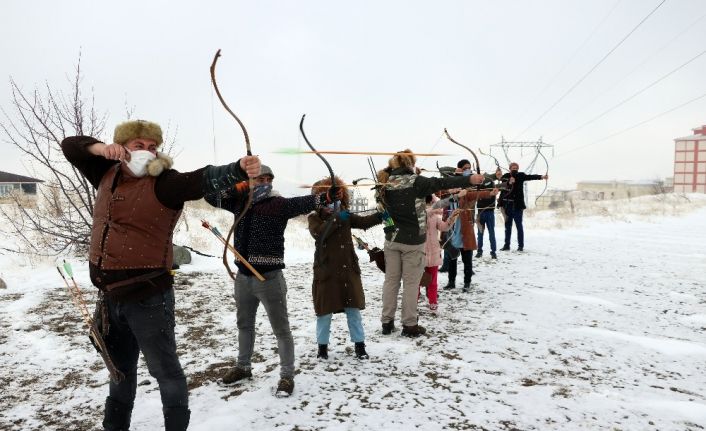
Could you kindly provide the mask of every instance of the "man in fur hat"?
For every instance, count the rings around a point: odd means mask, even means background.
[[[409,149],[398,153],[389,160],[388,167],[378,173],[378,182],[383,184],[377,191],[378,210],[382,213],[386,239],[384,248],[386,267],[382,298],[382,333],[386,335],[395,330],[394,321],[400,284],[403,283],[401,308],[402,336],[417,337],[426,333],[426,329],[418,324],[417,299],[420,280],[425,268],[426,214],[426,196],[444,189],[450,189],[480,184],[483,180],[483,175],[475,175],[438,178],[429,178],[419,175],[415,169],[416,158]]]
[[[166,431],[187,430],[190,416],[186,379],[176,353],[173,278],[169,271],[172,266],[172,237],[174,228],[186,201],[199,199],[208,193],[232,187],[236,182],[259,175],[260,163],[258,157],[246,156],[236,162],[221,166],[207,166],[185,174],[172,169],[172,159],[157,150],[162,143],[162,130],[158,124],[137,119],[116,126],[112,144],[106,144],[95,138],[86,136],[69,137],[63,140],[62,149],[67,160],[82,173],[97,191],[89,251],[89,269],[92,282],[102,293],[102,310],[108,321],[102,322],[103,334],[108,353],[117,368],[125,377],[119,382],[110,382],[103,423],[104,430],[128,430],[136,392],[138,356],[142,351],[150,373],[158,382],[163,408]]]
[[[287,285],[282,270],[285,266],[284,259],[284,233],[289,219],[306,214],[341,198],[341,189],[335,186],[329,187],[328,192],[288,198],[283,197],[273,190],[274,173],[270,168],[263,165],[261,173],[255,180],[252,205],[236,228],[234,236],[234,247],[266,280],[259,281],[249,269],[237,260],[238,271],[234,284],[234,297],[237,309],[238,349],[237,364],[222,377],[223,384],[233,384],[244,379],[252,379],[251,362],[255,340],[255,328],[257,309],[262,302],[277,341],[280,364],[280,376],[275,395],[279,397],[286,397],[292,394],[294,387],[294,343],[289,324],[286,295]],[[212,205],[233,212],[236,218],[244,209],[241,203],[248,194],[248,183],[240,183],[234,188],[206,196],[206,201]]]

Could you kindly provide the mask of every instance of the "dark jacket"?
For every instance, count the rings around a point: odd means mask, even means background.
[[[440,178],[430,178],[417,175],[407,168],[402,167],[391,171],[387,186],[383,186],[383,191],[379,195],[384,208],[388,212],[397,228],[397,232],[386,232],[386,240],[409,245],[421,245],[426,241],[426,206],[425,197],[440,190],[463,187],[470,187],[470,178],[464,176]]]
[[[510,178],[514,176],[515,180],[514,184],[508,184],[509,190],[501,193],[500,199],[501,201],[498,206],[507,207],[506,204],[511,202],[514,209],[522,210],[526,209],[524,193],[524,185],[525,181],[539,180],[542,179],[542,175],[527,174],[523,172],[519,172],[515,174],[505,173],[502,177],[503,181],[509,180]]]
[[[291,218],[308,213],[326,204],[325,193],[317,195],[310,195],[288,198],[272,195],[252,205],[238,224],[234,236],[234,247],[259,273],[263,274],[270,271],[284,268],[284,232],[288,222]],[[206,197],[206,201],[213,206],[225,209],[233,213],[237,219],[243,208],[242,204],[248,196],[232,188]],[[247,275],[252,275],[251,271],[239,261],[235,261],[239,271]]]
[[[247,179],[247,175],[236,162],[226,166],[208,166],[191,172],[181,173],[172,169],[167,169],[154,179],[144,178],[145,181],[154,181],[153,194],[162,206],[175,211],[182,210],[185,201],[198,199],[220,187],[231,186],[235,181]],[[86,148],[101,141],[92,137],[84,136],[73,136],[63,140],[61,146],[66,159],[84,175],[94,188],[98,188],[104,176],[119,162],[91,154]],[[146,282],[124,286],[113,294],[117,301],[135,301],[165,290],[172,286],[173,278],[169,272],[170,268],[162,268],[164,273]],[[155,268],[143,268],[119,270],[104,270],[89,261],[90,276],[94,285],[102,289],[107,285],[123,281],[154,272]],[[118,183],[125,180],[122,175],[117,178]]]
[[[476,206],[479,214],[484,212],[491,211],[491,212],[495,210],[496,202],[496,196],[493,195],[486,198],[479,198],[477,201]],[[485,179],[480,188],[487,189],[492,189],[495,185],[494,176],[486,175]]]
[[[379,212],[364,217],[351,213],[345,221],[339,215],[325,214],[322,209],[308,216],[310,234],[318,241],[314,257],[312,294],[315,312],[317,316],[341,312],[346,308],[365,309],[365,298],[360,276],[360,269],[356,252],[352,241],[351,228],[367,229],[382,222]],[[323,242],[319,243],[318,238],[326,230],[326,237]]]

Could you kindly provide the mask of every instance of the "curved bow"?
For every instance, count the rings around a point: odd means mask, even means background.
[[[541,147],[538,147],[537,150],[539,155],[543,158],[545,162],[546,168],[545,176],[548,176],[549,167],[548,165],[548,161],[541,151]],[[548,185],[548,179],[549,178],[545,179],[545,186],[543,190],[540,194],[540,195],[536,197],[535,202],[535,208],[539,198],[546,192]]]
[[[335,175],[331,166],[322,154],[318,152],[310,142],[307,137],[304,130],[303,125],[305,118],[306,114],[303,114],[299,124],[299,128],[302,135],[306,143],[311,149],[324,163],[328,169],[331,180],[331,187],[336,187],[336,182]],[[317,244],[321,244],[324,241],[331,229],[335,216],[331,216],[326,222],[326,224],[322,233],[317,240]],[[339,210],[336,207],[334,210],[335,211]],[[331,198],[334,199],[333,195]]]
[[[302,135],[307,145],[325,164],[329,172],[331,178],[331,182],[332,186],[335,186],[335,176],[331,166],[322,154],[315,149],[308,139],[305,133],[303,126],[306,114],[303,114],[299,124],[299,128]]]
[[[252,155],[249,136],[245,127],[241,120],[237,116],[230,108],[222,96],[218,87],[215,74],[217,61],[221,54],[220,48],[214,56],[210,69],[211,81],[218,98],[225,109],[238,123],[244,135],[247,153],[248,157]],[[249,177],[249,186],[248,197],[243,208],[231,227],[226,238],[226,245],[224,248],[222,259],[231,279],[235,279],[235,274],[231,269],[227,258],[228,244],[235,231],[237,226],[249,209],[253,199],[254,179]]]
[[[460,143],[451,137],[448,132],[446,128],[444,128],[444,133],[448,139],[449,140],[455,144],[465,149],[469,152],[470,152],[474,159],[476,164],[476,173],[480,175],[480,171],[479,160],[477,156],[474,151],[470,148]]]

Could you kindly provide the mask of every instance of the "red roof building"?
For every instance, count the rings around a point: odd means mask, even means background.
[[[693,129],[694,134],[692,135],[675,139],[674,187],[674,192],[683,193],[706,193],[706,124],[697,128]]]

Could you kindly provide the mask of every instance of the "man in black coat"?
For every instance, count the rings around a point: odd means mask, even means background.
[[[503,208],[503,213],[505,220],[505,234],[504,245],[501,250],[506,251],[510,250],[510,244],[512,232],[513,220],[517,229],[518,251],[523,251],[524,245],[524,233],[522,221],[523,217],[523,212],[526,208],[524,196],[524,182],[533,180],[548,179],[548,175],[535,175],[519,172],[519,163],[513,162],[509,164],[510,172],[503,175],[502,179],[508,183],[508,190],[502,193],[499,199],[498,206]]]

